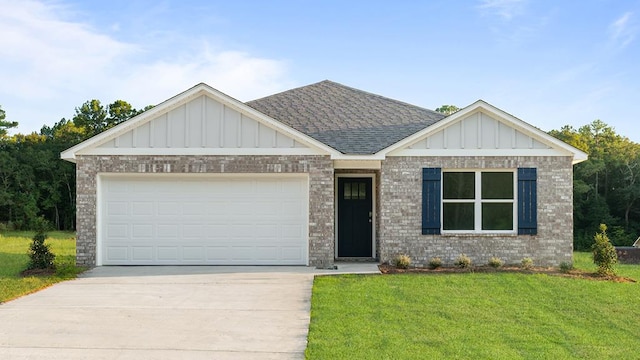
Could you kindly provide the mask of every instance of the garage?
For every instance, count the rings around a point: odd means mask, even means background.
[[[308,265],[308,176],[287,174],[252,174],[238,175],[216,174],[147,174],[102,174],[98,176],[97,221],[97,265]]]

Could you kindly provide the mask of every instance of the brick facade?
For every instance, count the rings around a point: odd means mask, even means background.
[[[96,266],[96,216],[97,194],[97,174],[102,173],[213,173],[307,173],[309,177],[309,263],[313,266],[330,266],[334,259],[334,176],[332,163],[328,156],[131,156],[77,156],[77,226],[76,255],[78,265],[89,266]]]
[[[327,267],[333,264],[335,252],[334,224],[335,220],[334,178],[337,173],[374,174],[376,186],[376,257],[382,262],[389,261],[399,254],[408,254],[416,265],[426,265],[430,258],[438,256],[447,264],[452,264],[457,256],[464,253],[471,257],[475,264],[484,264],[494,255],[509,263],[519,263],[523,257],[531,257],[537,265],[556,265],[572,259],[573,220],[572,195],[572,159],[568,157],[390,157],[383,161],[381,170],[334,170],[329,156],[77,156],[77,264],[87,266],[96,266],[96,226],[97,174],[102,173],[269,173],[307,173],[309,178],[309,262],[311,266]],[[422,187],[422,169],[426,167],[440,167],[444,169],[515,169],[519,167],[534,167],[538,169],[537,176],[538,201],[537,205],[538,235],[421,235]]]
[[[408,254],[416,265],[426,265],[431,257],[439,257],[447,264],[452,264],[461,253],[468,255],[475,264],[486,264],[491,257],[497,256],[507,263],[519,263],[523,257],[531,257],[536,265],[547,265],[551,266],[572,261],[573,223],[572,158],[568,157],[388,157],[382,164],[379,202],[380,206],[380,262],[390,261],[399,254]],[[537,167],[537,204],[538,228],[537,235],[421,235],[422,191],[422,169],[426,167],[440,167],[444,169],[515,169],[521,167]]]

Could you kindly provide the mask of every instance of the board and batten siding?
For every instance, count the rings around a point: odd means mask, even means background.
[[[307,148],[307,147],[288,136],[257,121],[207,96],[203,95],[171,110],[123,134],[100,145],[99,148],[106,149],[151,148]]]
[[[550,149],[547,145],[482,112],[476,112],[458,122],[454,123],[447,127],[408,147],[410,149],[528,149]]]

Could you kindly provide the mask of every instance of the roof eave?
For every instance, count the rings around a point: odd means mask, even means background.
[[[442,129],[472,113],[476,111],[484,111],[490,114],[494,114],[500,118],[507,121],[517,129],[539,140],[553,148],[560,150],[573,158],[573,165],[587,160],[588,155],[582,151],[558,139],[504,111],[482,100],[477,101],[439,121],[388,147],[379,151],[376,155],[386,155],[394,151],[407,146]]]

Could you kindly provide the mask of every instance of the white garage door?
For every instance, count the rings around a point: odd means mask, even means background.
[[[172,264],[193,265],[197,264],[228,265],[306,265],[308,250],[308,181],[306,177],[276,176],[257,175],[232,177],[219,175],[201,176],[185,176],[148,174],[143,176],[127,177],[101,175],[99,181],[98,216],[99,220],[98,249],[98,258],[102,265],[153,265]]]

